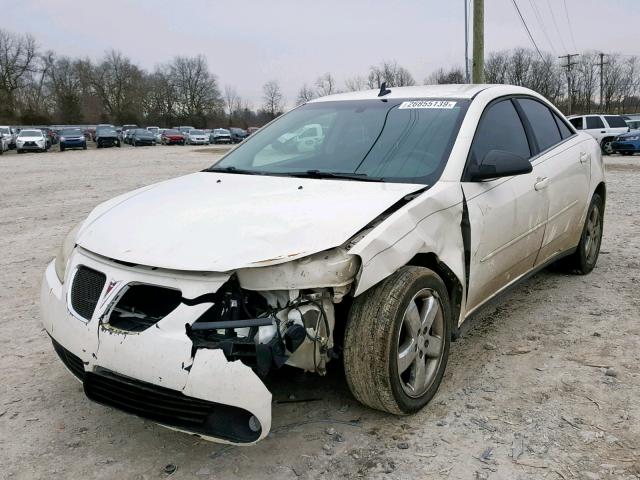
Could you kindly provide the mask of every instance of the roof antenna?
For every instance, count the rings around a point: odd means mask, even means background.
[[[382,82],[379,93],[378,92],[378,97],[381,97],[391,93],[391,90],[387,89],[386,86],[386,82]]]

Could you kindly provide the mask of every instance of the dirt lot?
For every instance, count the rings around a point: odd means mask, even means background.
[[[209,166],[216,157],[216,149],[181,147],[128,148],[1,156],[0,163],[0,354],[2,370],[0,398],[0,478],[22,479],[47,478],[154,479],[170,476],[162,470],[170,463],[178,468],[170,477],[178,479],[278,478],[283,479],[326,477],[492,479],[640,479],[640,254],[640,157],[607,159],[609,186],[603,245],[598,267],[590,276],[578,277],[545,271],[526,281],[475,320],[467,333],[453,346],[450,363],[439,393],[430,406],[412,417],[394,418],[360,407],[351,396],[338,369],[325,378],[288,371],[269,381],[276,400],[316,400],[297,403],[275,403],[273,433],[256,447],[221,447],[91,403],[83,395],[81,385],[61,366],[39,321],[38,299],[41,274],[68,230],[99,202],[130,189]]]

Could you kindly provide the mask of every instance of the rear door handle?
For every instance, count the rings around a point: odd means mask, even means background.
[[[542,178],[539,177],[534,185],[534,190],[539,191],[545,189],[548,185],[549,180],[547,176]]]
[[[581,163],[586,163],[590,158],[590,154],[583,152],[581,152],[579,158]]]
[[[605,132],[607,131],[604,130],[600,131],[600,133],[607,133]]]

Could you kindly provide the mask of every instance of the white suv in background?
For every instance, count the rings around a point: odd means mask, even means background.
[[[597,140],[604,154],[614,154],[611,144],[617,136],[630,130],[628,125],[622,117],[618,115],[583,115],[567,117],[569,121],[577,130],[583,130],[591,135]]]

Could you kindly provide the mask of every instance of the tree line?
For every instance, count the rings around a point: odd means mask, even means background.
[[[92,124],[103,123],[171,126],[181,124],[201,126],[260,126],[282,113],[287,105],[278,80],[269,80],[263,86],[262,103],[257,109],[241,97],[232,85],[221,88],[218,77],[210,71],[205,56],[178,56],[148,72],[119,51],[109,51],[98,61],[64,56],[39,48],[33,37],[0,29],[0,124]],[[485,60],[486,83],[506,83],[528,87],[542,94],[566,113],[571,103],[573,113],[626,113],[640,111],[640,89],[639,62],[636,56],[607,55],[600,82],[599,53],[590,51],[577,57],[569,71],[553,56],[518,47],[514,50],[490,53]],[[315,81],[301,85],[294,104],[301,104],[318,97],[340,92],[379,88],[384,81],[388,87],[410,86],[418,84],[411,73],[395,61],[385,61],[377,65],[372,65],[365,74],[348,77],[341,86],[330,72],[323,73]],[[461,66],[448,69],[439,69],[424,79],[424,84],[465,83],[465,75]]]

